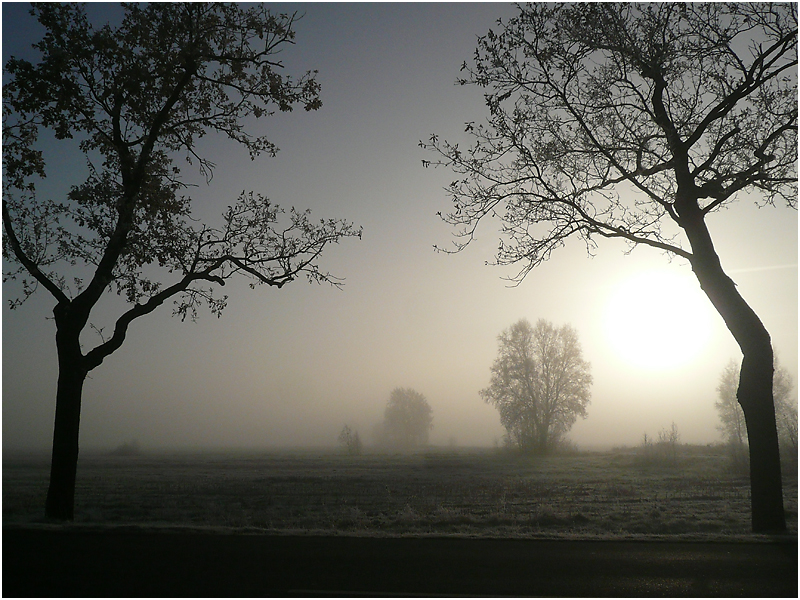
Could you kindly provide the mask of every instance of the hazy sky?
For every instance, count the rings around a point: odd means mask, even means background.
[[[217,164],[212,184],[195,189],[196,215],[215,220],[243,189],[258,191],[284,207],[311,208],[314,216],[346,218],[364,227],[363,240],[348,240],[325,251],[321,266],[346,279],[343,290],[297,282],[278,290],[264,287],[250,290],[244,282],[227,284],[228,307],[219,320],[206,312],[196,324],[170,317],[170,305],[133,323],[124,346],[91,373],[84,388],[81,447],[110,447],[135,438],[145,447],[331,445],[346,422],[368,442],[394,386],[412,387],[427,397],[434,411],[431,443],[492,444],[504,434],[496,410],[482,401],[477,391],[487,386],[500,332],[522,317],[575,326],[595,380],[587,419],[577,423],[569,436],[580,446],[638,444],[644,431],[653,435],[674,421],[686,443],[719,440],[714,402],[719,375],[731,358],[740,359],[738,347],[700,290],[686,262],[643,247],[626,256],[623,242],[601,242],[593,259],[576,239],[513,288],[504,279],[517,271],[487,266],[499,241],[492,223],[480,227],[475,244],[459,255],[435,254],[433,244],[448,245],[454,232],[435,215],[449,206],[443,188],[453,177],[448,171],[421,168],[421,160],[433,158],[417,145],[431,133],[458,140],[465,122],[481,120],[486,114],[480,89],[453,85],[463,61],[472,59],[477,37],[516,10],[507,4],[280,4],[276,11],[304,10],[295,45],[284,52],[289,73],[318,69],[323,107],[313,114],[301,110],[253,123],[282,149],[276,158],[249,160],[245,151],[222,139],[208,138],[202,150]],[[797,212],[786,208],[756,208],[752,198],[743,197],[730,209],[710,216],[709,225],[724,266],[769,329],[782,362],[797,381]],[[57,372],[51,297],[43,290],[21,308],[10,312],[6,302],[14,288],[3,288],[3,448],[48,448],[52,432]],[[3,3],[3,56],[31,56],[29,48],[42,34],[24,5]],[[80,156],[51,155],[50,182],[61,192],[81,166]],[[93,324],[111,331],[121,303],[109,294]],[[629,303],[631,281],[644,281],[653,294]],[[682,332],[673,317],[659,322],[659,315],[693,316],[689,332]],[[653,356],[652,337],[663,339],[670,356]],[[663,294],[683,289],[664,309]],[[99,342],[90,331],[84,339],[87,348]],[[101,14],[106,7],[90,4],[89,14]],[[671,281],[666,292],[657,282]]]

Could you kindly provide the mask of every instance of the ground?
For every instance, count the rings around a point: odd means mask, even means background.
[[[3,596],[377,596],[381,595],[642,596],[797,596],[797,470],[788,470],[784,487],[790,534],[778,537],[750,534],[748,478],[727,468],[724,448],[683,446],[666,453],[630,449],[535,458],[495,450],[429,449],[409,454],[371,453],[353,457],[331,451],[83,453],[79,465],[75,523],[49,524],[42,517],[49,463],[47,455],[3,455]]]
[[[332,451],[148,453],[127,456],[86,452],[80,458],[75,514],[77,524],[223,527],[262,532],[343,533],[361,535],[463,535],[485,537],[544,537],[622,539],[679,536],[684,539],[726,539],[750,535],[749,483],[747,477],[728,470],[723,447],[682,446],[675,455],[645,456],[636,449],[545,457],[525,457],[492,450],[429,449],[410,454],[366,453],[361,456],[349,456]],[[3,524],[35,522],[41,518],[46,493],[49,458],[45,455],[7,455],[3,465]],[[797,534],[797,469],[784,478],[785,502],[790,533]]]

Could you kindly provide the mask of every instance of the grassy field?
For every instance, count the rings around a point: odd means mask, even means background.
[[[535,458],[488,450],[433,449],[408,455],[380,453],[349,456],[321,451],[138,454],[124,457],[84,452],[79,465],[75,523],[107,525],[225,527],[274,531],[374,535],[433,535],[585,537],[635,537],[654,535],[709,538],[749,535],[749,484],[747,478],[728,472],[722,448],[682,446],[673,461],[660,464],[644,463],[635,449]],[[41,519],[46,491],[49,463],[47,456],[3,456],[3,523],[27,523]],[[797,472],[784,477],[785,504],[791,533],[797,534]]]

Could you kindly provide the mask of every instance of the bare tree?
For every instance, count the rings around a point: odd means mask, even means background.
[[[662,447],[664,453],[667,457],[668,461],[674,465],[677,461],[678,448],[680,441],[680,436],[676,423],[672,422],[669,430],[662,428],[658,435],[658,445]]]
[[[362,444],[358,432],[353,430],[347,425],[345,425],[339,435],[338,439],[339,443],[347,454],[352,455],[360,455],[362,452]]]
[[[22,296],[10,299],[13,308],[41,287],[53,296],[59,373],[50,483],[46,504],[47,517],[72,520],[82,391],[86,376],[124,343],[130,324],[173,298],[177,315],[194,319],[203,304],[219,316],[227,297],[215,297],[212,289],[236,275],[278,288],[300,277],[338,285],[341,281],[319,268],[318,260],[325,246],[361,232],[342,220],[311,220],[309,213],[292,209],[288,215],[259,194],[245,193],[224,214],[220,226],[204,225],[191,216],[191,202],[176,159],[186,159],[209,178],[214,163],[198,153],[197,140],[209,132],[219,133],[246,147],[252,158],[264,152],[274,155],[277,149],[267,138],[254,136],[243,124],[244,117],[259,117],[301,106],[310,111],[320,107],[319,87],[311,72],[296,80],[284,74],[277,54],[294,41],[294,15],[273,15],[262,6],[162,3],[126,4],[120,26],[94,28],[81,5],[36,3],[31,11],[48,32],[34,47],[42,54],[39,64],[13,58],[5,65],[3,97],[4,186],[2,199],[4,280],[22,278]],[[65,198],[45,199],[37,195],[36,178],[45,177],[45,156],[36,141],[40,130],[50,130],[61,152],[83,152],[87,166],[86,181],[71,188]],[[101,296],[112,290],[131,305],[117,319],[112,333],[84,352],[81,337]]]
[[[740,376],[740,370],[735,361],[731,360],[720,376],[720,382],[717,388],[718,400],[715,404],[721,421],[718,428],[723,434],[730,448],[734,467],[740,467],[746,463],[745,450],[748,444],[748,437],[743,410],[737,398],[736,392]],[[787,459],[793,459],[796,463],[797,451],[797,399],[792,393],[794,386],[791,376],[775,357],[774,363],[773,392],[779,441],[783,453]]]
[[[488,388],[479,391],[482,398],[497,408],[509,442],[523,452],[545,454],[555,449],[579,416],[585,419],[590,397],[591,376],[589,363],[584,361],[576,331],[568,325],[557,328],[541,318],[534,328],[526,319],[522,319],[498,335],[499,348],[498,356],[491,368],[491,382]]]
[[[448,187],[455,209],[443,218],[458,228],[457,252],[471,242],[479,222],[496,216],[503,225],[496,263],[521,265],[517,282],[572,237],[578,237],[592,253],[599,238],[623,239],[631,246],[644,245],[688,260],[702,288],[743,350],[742,375],[737,394],[744,411],[750,440],[752,520],[754,531],[785,531],[779,454],[772,394],[772,347],[768,332],[722,268],[706,221],[743,191],[755,192],[764,204],[782,203],[796,209],[797,179],[797,6],[793,4],[654,3],[650,4],[578,3],[525,5],[517,16],[480,39],[473,64],[459,83],[483,86],[489,113],[488,124],[467,123],[466,130],[474,143],[464,148],[434,136],[421,144],[441,157],[425,164],[447,165],[460,177]]]
[[[395,388],[391,393],[384,415],[383,434],[387,443],[393,446],[408,449],[427,444],[429,432],[432,427],[432,409],[424,395],[410,388]]]
[[[718,399],[715,403],[720,420],[718,428],[726,440],[729,455],[733,469],[738,472],[747,468],[747,435],[744,415],[736,397],[739,379],[739,367],[735,360],[731,360],[722,373],[717,388]]]
[[[798,455],[798,402],[797,395],[792,393],[794,389],[794,383],[790,374],[784,367],[780,366],[776,357],[773,381],[773,392],[775,405],[777,426],[782,459],[796,471]]]

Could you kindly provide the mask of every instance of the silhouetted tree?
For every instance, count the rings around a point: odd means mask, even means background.
[[[362,451],[362,446],[360,437],[357,431],[353,431],[348,425],[345,425],[339,435],[338,440],[340,444],[347,454],[354,455],[360,455]]]
[[[545,454],[554,449],[579,416],[585,418],[590,398],[591,375],[589,363],[584,360],[576,331],[568,325],[557,328],[541,318],[534,328],[526,319],[522,319],[498,335],[499,348],[498,356],[491,368],[491,386],[479,392],[486,402],[494,405],[500,413],[501,423],[506,430],[509,442],[523,452]]]
[[[455,252],[469,244],[479,223],[487,216],[500,218],[503,237],[495,260],[499,264],[522,264],[515,280],[521,280],[571,236],[579,237],[591,253],[598,238],[619,238],[631,245],[646,245],[686,259],[743,352],[742,375],[737,394],[744,411],[750,440],[752,521],[754,531],[785,530],[779,455],[772,391],[772,347],[768,332],[722,268],[705,219],[732,202],[740,191],[756,192],[766,205],[780,201],[796,209],[797,189],[797,4],[766,3],[536,4],[520,7],[520,14],[479,40],[474,63],[460,83],[483,86],[489,113],[488,124],[467,123],[466,131],[475,143],[465,148],[433,136],[423,145],[442,156],[433,163],[447,165],[460,176],[448,187],[455,209],[443,218],[459,229]]]
[[[410,449],[414,447],[427,444],[429,432],[432,427],[432,409],[423,395],[411,388],[395,388],[391,393],[384,415],[383,434],[387,443],[405,449]]]
[[[201,155],[196,141],[209,132],[222,133],[247,148],[252,158],[264,152],[273,156],[278,149],[264,137],[255,136],[243,125],[243,117],[261,117],[299,105],[310,111],[320,107],[319,87],[311,71],[296,80],[282,73],[277,54],[294,40],[294,15],[272,15],[265,7],[230,4],[136,3],[125,5],[121,25],[93,28],[81,4],[35,4],[31,11],[47,32],[34,47],[42,54],[38,65],[12,57],[6,65],[3,99],[3,252],[7,261],[4,279],[22,277],[22,295],[10,302],[14,308],[41,286],[53,296],[59,373],[50,483],[46,504],[47,517],[72,520],[82,388],[87,374],[122,345],[131,322],[174,298],[174,314],[194,319],[201,304],[219,316],[227,299],[213,296],[213,284],[222,285],[233,276],[249,277],[253,283],[279,287],[300,277],[336,285],[341,282],[319,268],[317,259],[327,245],[361,233],[350,224],[335,220],[311,221],[308,212],[291,211],[288,215],[260,195],[245,193],[226,211],[218,228],[203,224],[191,217],[191,203],[175,159],[184,158],[208,178],[214,163]],[[63,152],[80,151],[86,158],[88,177],[62,198],[54,200],[39,198],[33,178],[45,176],[45,159],[37,140],[40,130],[50,130]],[[117,318],[113,333],[89,351],[82,350],[81,336],[100,297],[109,290],[121,295],[131,306]]]
[[[740,370],[735,361],[731,360],[720,376],[720,382],[717,388],[718,400],[715,404],[722,424],[717,427],[723,434],[731,450],[731,455],[735,467],[739,467],[746,463],[745,449],[748,443],[748,437],[743,410],[736,396],[737,385],[740,378]],[[773,392],[779,441],[783,452],[787,458],[797,460],[797,400],[792,394],[794,386],[791,375],[779,362],[776,357],[774,361]]]

